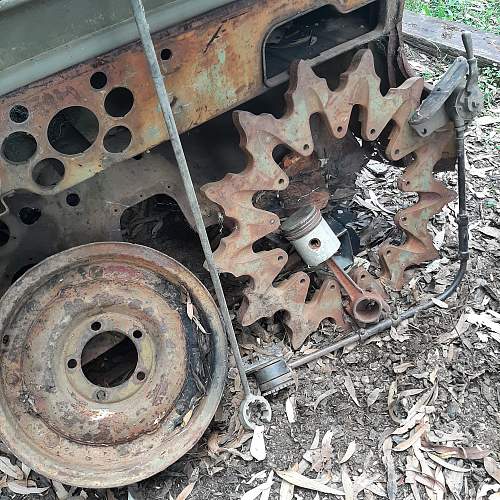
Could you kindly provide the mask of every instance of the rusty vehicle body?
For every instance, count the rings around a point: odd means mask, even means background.
[[[64,483],[97,488],[117,486],[144,479],[172,464],[202,436],[215,412],[224,387],[227,351],[223,328],[214,303],[201,281],[208,284],[190,211],[146,59],[134,27],[128,2],[80,0],[41,2],[9,0],[0,4],[0,294],[1,362],[0,369],[0,427],[3,440],[21,460],[39,472]],[[427,138],[418,137],[407,123],[425,95],[423,79],[410,75],[401,47],[402,0],[245,0],[166,1],[145,1],[156,49],[206,225],[212,235],[218,269],[237,278],[238,321],[244,326],[280,314],[296,350],[325,319],[348,331],[351,325],[336,278],[301,268],[287,246],[275,239],[282,220],[307,201],[325,212],[347,192],[353,195],[356,176],[375,151],[382,151],[385,160],[401,167],[400,191],[418,193],[419,201],[396,215],[395,224],[404,234],[403,243],[382,245],[379,255],[381,268],[375,276],[356,268],[351,275],[357,286],[386,298],[384,286],[402,289],[407,269],[438,257],[427,229],[428,220],[456,196],[433,177],[434,168],[452,163],[455,155],[451,123]],[[27,41],[17,27],[28,17],[33,21],[33,34]],[[57,17],[53,35],[36,28]],[[118,352],[127,367],[109,361]]]

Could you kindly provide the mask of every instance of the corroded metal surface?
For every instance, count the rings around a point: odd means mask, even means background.
[[[217,408],[225,381],[227,351],[224,333],[215,304],[206,289],[192,274],[171,258],[149,248],[123,243],[99,243],[75,248],[50,258],[29,271],[10,288],[0,302],[0,329],[2,337],[0,379],[0,437],[23,463],[46,476],[68,484],[96,488],[114,487],[138,481],[162,470],[187,452],[204,432]],[[120,336],[137,352],[135,364],[115,384],[103,383],[90,378],[85,369],[106,347],[105,343],[95,344],[90,353],[84,348],[106,333],[114,338]],[[206,332],[201,332],[193,321],[193,314],[197,315]]]
[[[405,244],[398,248],[388,247],[382,250],[381,259],[385,268],[384,279],[394,287],[401,287],[404,270],[436,255],[427,227],[428,219],[453,198],[454,194],[433,178],[433,169],[452,137],[450,130],[436,133],[425,142],[412,131],[407,120],[419,105],[424,83],[421,78],[411,78],[398,88],[390,89],[386,95],[380,94],[380,80],[375,71],[372,52],[364,50],[356,54],[349,69],[342,75],[337,89],[331,92],[325,80],[317,77],[308,64],[302,60],[292,67],[290,86],[286,95],[287,111],[280,120],[270,115],[257,116],[247,112],[236,112],[234,117],[241,136],[241,145],[249,157],[246,169],[240,174],[229,174],[219,182],[209,184],[203,188],[207,197],[221,206],[227,218],[233,222],[235,228],[230,235],[223,239],[215,254],[220,270],[238,276],[247,276],[251,278],[238,316],[243,325],[249,325],[263,317],[269,317],[281,310],[287,311],[293,346],[298,347],[323,319],[332,318],[341,324],[339,300],[318,298],[329,288],[323,285],[310,302],[306,304],[306,297],[309,287],[309,277],[304,273],[297,273],[275,285],[275,281],[288,260],[287,252],[279,248],[255,253],[253,246],[260,239],[278,230],[281,221],[275,214],[255,207],[252,200],[259,191],[285,191],[290,183],[285,172],[272,157],[276,146],[285,145],[302,157],[310,157],[314,150],[314,142],[309,123],[310,117],[318,113],[322,116],[332,136],[338,140],[347,134],[353,108],[356,104],[360,109],[361,134],[364,140],[375,142],[390,123],[391,128],[385,155],[394,162],[414,153],[416,159],[403,176],[403,190],[419,192],[419,202],[399,215],[395,220],[410,235]],[[303,321],[303,317],[314,317],[314,321]],[[311,312],[304,316],[304,308]]]
[[[54,194],[77,184],[117,162],[134,156],[168,139],[151,81],[148,77],[146,60],[138,44],[131,44],[4,96],[0,101],[0,115],[3,125],[0,135],[0,144],[11,134],[18,132],[30,134],[36,142],[36,149],[28,159],[18,162],[10,162],[0,156],[0,195],[22,188],[40,194]],[[366,4],[366,0],[333,1],[299,0],[294,2],[269,0],[254,2],[240,0],[191,22],[156,35],[155,43],[166,74],[166,83],[172,94],[172,104],[180,132],[186,131],[265,91],[262,72],[262,44],[267,34],[277,23],[303,12],[329,3],[345,12]],[[91,143],[85,151],[73,154],[60,153],[54,149],[47,137],[50,121],[59,111],[74,106],[83,106],[96,116],[98,127],[89,138],[85,123],[77,124],[77,133],[87,137]],[[65,174],[56,185],[41,186],[32,178],[36,163],[48,158],[56,158],[64,164]],[[106,99],[115,88],[126,88],[133,94],[133,106],[124,113],[110,111],[106,107]],[[125,127],[130,133],[130,143],[125,147],[106,149],[106,136],[113,127]],[[344,44],[337,50],[339,54],[379,37],[386,27],[383,19],[377,28],[363,37]],[[9,118],[15,106],[22,106],[30,113],[26,120],[18,123]],[[105,79],[92,83],[96,73],[105,75]]]

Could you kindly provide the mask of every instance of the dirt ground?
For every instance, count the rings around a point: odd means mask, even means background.
[[[327,492],[327,487],[343,491],[346,498],[404,498],[498,499],[500,472],[497,463],[500,459],[500,181],[499,137],[500,107],[493,102],[479,122],[469,130],[467,140],[469,193],[468,202],[471,218],[471,251],[470,270],[458,295],[454,295],[447,307],[439,302],[435,308],[365,343],[316,361],[296,371],[296,385],[270,398],[274,418],[264,431],[266,457],[259,462],[249,451],[253,436],[240,429],[235,411],[241,395],[234,367],[220,409],[211,426],[195,449],[164,472],[137,485],[107,492],[74,491],[75,498],[126,499],[226,499],[315,500],[341,497]],[[402,172],[389,165],[370,165],[361,172],[356,209],[363,233],[372,244],[360,257],[360,263],[370,264],[383,235],[390,231],[391,213],[412,201],[396,196],[396,181]],[[399,311],[444,290],[457,270],[456,201],[435,218],[429,226],[441,251],[441,260],[413,271],[408,289],[392,298]],[[301,353],[307,353],[329,343],[340,334],[328,323],[309,338]],[[260,347],[278,342],[286,351],[288,342],[282,329],[267,328]],[[310,479],[309,490],[299,487],[293,489],[279,475],[294,468],[303,474],[288,475],[288,480],[304,484],[304,475]],[[248,329],[240,333],[242,343],[259,345],[257,337]],[[455,173],[437,174],[449,187],[456,188]],[[41,498],[33,495],[14,495],[3,488],[3,498]],[[413,54],[416,65],[429,66],[429,59]],[[51,484],[33,473],[29,476],[41,487]],[[43,494],[44,498],[65,498],[51,489]],[[243,496],[263,483],[271,486]],[[492,452],[486,459],[482,449]]]

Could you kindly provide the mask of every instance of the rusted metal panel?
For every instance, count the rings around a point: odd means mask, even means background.
[[[0,117],[4,125],[0,135],[0,144],[12,133],[21,132],[31,135],[36,142],[36,151],[28,160],[14,163],[0,157],[0,195],[18,189],[25,189],[38,193],[53,194],[71,187],[113,164],[136,155],[168,138],[157,103],[156,96],[148,75],[146,61],[139,45],[131,44],[9,94],[0,100]],[[304,11],[330,4],[344,11],[366,4],[365,0],[342,2],[343,1],[298,0],[294,2],[269,0],[248,1],[242,0],[214,11],[185,25],[156,35],[155,42],[159,57],[163,59],[167,85],[172,94],[172,102],[179,129],[185,131],[255,96],[264,91],[261,56],[262,44],[266,35],[275,24]],[[83,106],[92,112],[98,120],[99,129],[92,145],[84,153],[68,155],[56,151],[47,139],[49,123],[56,113],[70,106]],[[44,187],[33,181],[33,171],[38,162],[47,158],[55,158],[63,162],[66,173],[57,185]],[[123,117],[112,117],[105,111],[105,100],[111,90],[117,87],[125,87],[133,93],[134,101],[132,109]],[[116,126],[125,127],[131,132],[131,143],[124,151],[109,153],[103,146],[103,140],[110,129]],[[360,39],[339,47],[339,52],[346,51],[357,45],[376,39],[384,30],[387,19],[383,19],[378,28]],[[18,124],[10,119],[11,110],[17,105],[25,107],[30,114],[26,121]],[[97,90],[91,87],[90,79],[95,72],[102,72],[107,78],[106,86]]]

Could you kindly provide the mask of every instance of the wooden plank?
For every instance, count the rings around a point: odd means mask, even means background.
[[[449,54],[453,56],[466,55],[461,38],[461,32],[467,30],[472,32],[475,53],[480,65],[490,65],[495,64],[500,65],[500,37],[492,34],[475,30],[463,24],[430,17],[406,10],[404,14],[403,29],[405,41],[409,44],[432,54],[437,55]]]

